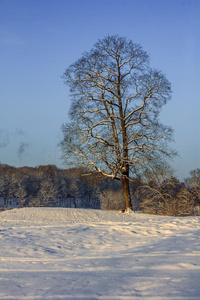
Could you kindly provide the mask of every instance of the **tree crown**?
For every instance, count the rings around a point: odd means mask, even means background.
[[[72,99],[72,105],[69,113],[71,121],[63,125],[64,138],[61,144],[63,149],[65,158],[70,163],[86,166],[92,170],[98,171],[104,175],[113,178],[120,179],[122,175],[129,177],[129,169],[135,170],[139,170],[149,161],[161,159],[162,155],[169,156],[173,153],[168,147],[167,142],[172,138],[172,129],[160,123],[159,118],[159,113],[162,107],[171,98],[171,86],[165,75],[161,71],[151,68],[149,64],[149,58],[147,54],[140,45],[121,37],[115,35],[106,37],[95,44],[91,51],[87,52],[66,70],[63,77],[66,84],[70,86],[70,92]]]

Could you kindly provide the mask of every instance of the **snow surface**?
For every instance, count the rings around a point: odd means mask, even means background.
[[[131,300],[138,299],[163,300],[168,299],[172,300],[200,299],[200,217],[192,217],[182,218],[155,216],[136,213],[125,214],[118,212],[109,212],[97,210],[72,209],[64,208],[24,208],[1,212],[0,216],[0,299],[27,300],[33,299],[38,300],[52,299],[95,300],[99,299],[108,300]]]

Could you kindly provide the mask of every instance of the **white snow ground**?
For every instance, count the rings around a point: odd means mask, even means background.
[[[30,300],[61,299],[84,300],[132,300],[136,299],[163,300],[168,299],[173,300],[200,299],[200,217],[177,218],[146,215],[134,213],[126,214],[96,210],[89,210],[58,208],[22,208],[0,213],[0,299]]]

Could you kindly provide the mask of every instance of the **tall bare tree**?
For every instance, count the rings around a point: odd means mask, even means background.
[[[63,125],[64,138],[61,144],[66,161],[71,165],[85,166],[92,171],[97,171],[106,176],[115,179],[120,180],[122,184],[126,210],[132,207],[129,184],[131,173],[139,170],[150,161],[160,159],[162,155],[171,155],[166,142],[170,140],[172,132],[170,128],[161,124],[158,118],[161,107],[170,99],[171,91],[170,83],[160,71],[150,68],[148,55],[139,45],[120,36],[108,36],[96,43],[91,51],[84,53],[82,57],[69,67],[63,75],[65,82],[70,88],[72,100],[70,114],[71,121]]]

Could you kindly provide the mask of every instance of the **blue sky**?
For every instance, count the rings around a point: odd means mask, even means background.
[[[200,167],[200,95],[199,91],[200,79],[200,0],[194,0],[0,0],[0,146],[0,162],[16,166],[36,166],[46,164],[55,164],[59,167],[64,167],[60,158],[60,150],[57,145],[62,138],[61,125],[68,120],[68,110],[70,105],[68,88],[64,85],[61,76],[69,65],[79,58],[83,52],[91,49],[95,42],[108,34],[117,34],[128,38],[141,45],[150,56],[152,66],[161,70],[172,84],[173,93],[172,100],[163,109],[160,117],[163,123],[174,128],[174,141],[173,147],[178,151],[179,155],[172,164],[178,177],[182,179],[188,176],[189,171]]]

